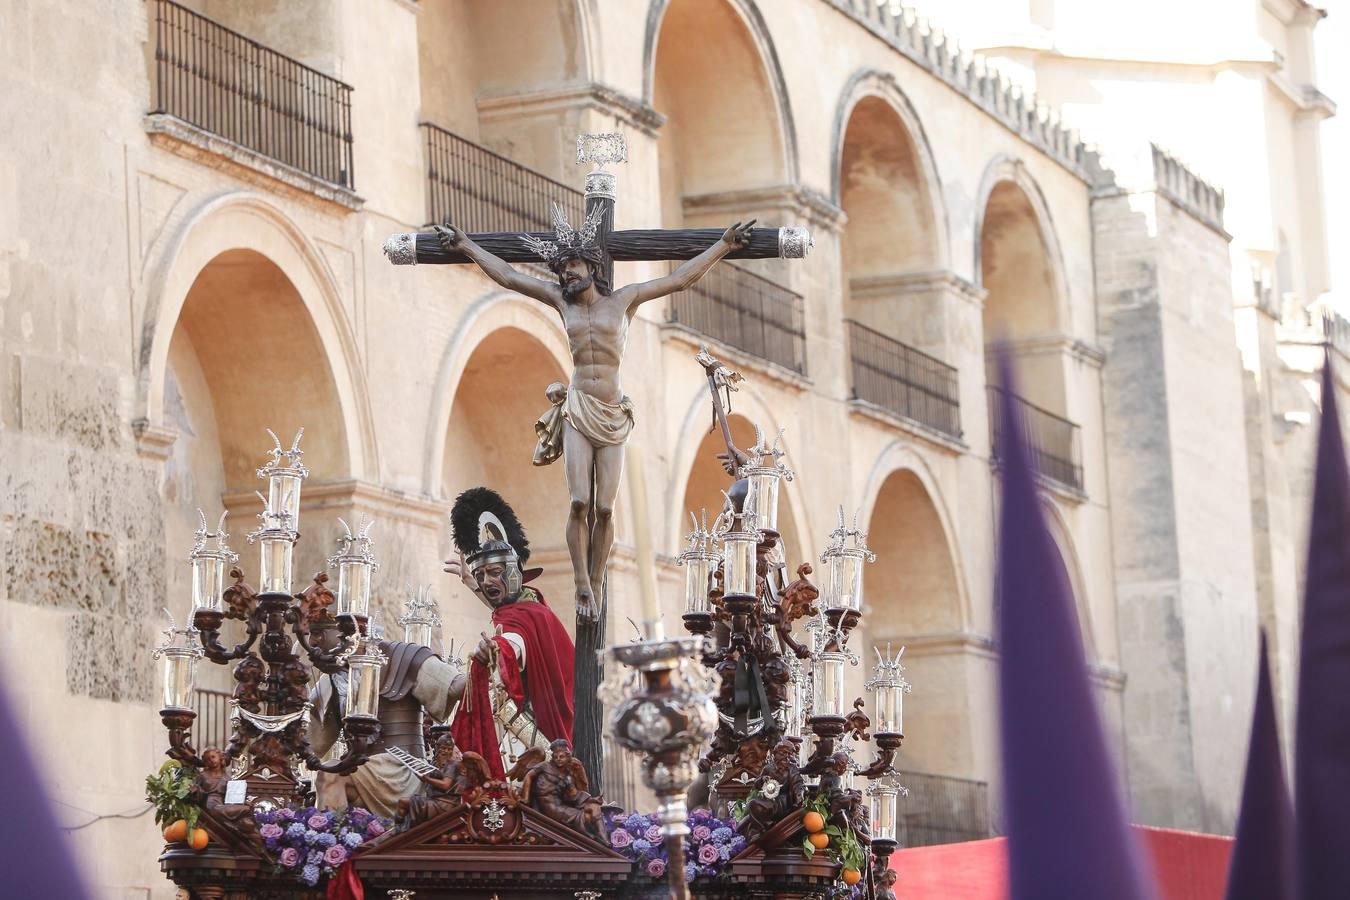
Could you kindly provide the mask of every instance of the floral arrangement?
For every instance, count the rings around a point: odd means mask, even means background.
[[[719,819],[706,809],[697,809],[690,813],[688,819],[690,833],[684,841],[685,857],[684,861],[685,879],[690,882],[700,877],[715,878],[724,874],[726,863],[745,848],[748,840],[737,832],[737,823],[731,819]],[[665,878],[669,861],[660,832],[660,826],[656,814],[622,813],[610,815],[608,822],[611,847],[634,862],[639,873],[655,879]]]
[[[275,856],[279,870],[290,874],[307,885],[314,887],[322,877],[333,875],[358,847],[384,833],[390,824],[362,808],[355,807],[340,811],[307,807],[299,809],[282,808],[256,814],[255,819],[267,850]]]

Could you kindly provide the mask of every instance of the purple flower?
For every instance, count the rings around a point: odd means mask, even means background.
[[[342,846],[331,846],[324,853],[323,860],[326,864],[335,867],[340,866],[347,858],[347,852]]]
[[[300,876],[304,883],[310,886],[316,885],[320,877],[320,870],[318,865],[311,864],[304,867]]]
[[[281,808],[275,812],[275,816],[280,819],[289,821],[295,818],[295,812],[289,808]]]
[[[719,860],[720,856],[717,847],[710,844],[705,844],[698,849],[698,862],[704,865],[710,865]]]
[[[666,868],[666,864],[665,860],[659,858],[655,858],[648,861],[646,868],[648,875],[654,878],[660,878],[665,874]]]
[[[628,816],[624,824],[628,828],[641,831],[647,826],[648,822],[645,816],[634,812]]]
[[[729,845],[721,845],[718,850],[720,858],[724,862],[730,859],[733,854]]]
[[[316,842],[320,833],[312,829],[307,829],[304,834],[304,843],[308,846],[313,846]]]
[[[713,830],[711,834],[712,839],[719,843],[724,843],[731,840],[734,833],[732,829],[725,826],[721,826]]]
[[[708,826],[700,824],[693,827],[691,833],[692,837],[695,842],[701,843],[707,841],[712,833],[711,829]]]
[[[384,833],[385,829],[383,825],[378,818],[372,818],[367,827],[368,836],[372,837],[376,837]]]
[[[303,838],[307,830],[304,824],[299,822],[293,822],[286,828],[286,836],[290,838]]]
[[[623,848],[629,846],[632,842],[632,836],[625,830],[614,830],[610,836],[610,843],[616,848]]]
[[[698,868],[696,864],[687,862],[684,868],[685,872],[685,878],[686,882],[692,882],[698,875]]]
[[[747,842],[744,836],[738,834],[730,841],[729,848],[733,854],[738,853],[746,846]]]
[[[662,839],[660,826],[657,824],[652,824],[645,829],[644,836],[646,840],[654,844],[659,843]]]
[[[294,848],[290,847],[286,847],[279,853],[279,861],[282,866],[288,868],[293,868],[300,863],[300,853]]]
[[[307,855],[306,860],[309,865],[317,865],[322,862],[323,856],[322,852],[318,850],[311,850]]]
[[[284,832],[280,826],[269,822],[261,826],[259,830],[260,835],[265,839],[273,839],[281,837]]]
[[[358,833],[350,832],[342,836],[342,844],[349,849],[354,849],[362,844],[363,840]]]
[[[652,843],[642,838],[639,838],[633,841],[633,848],[640,853],[643,853],[651,849]]]
[[[308,828],[318,831],[326,830],[329,825],[329,818],[325,815],[316,813],[308,818],[307,822]]]
[[[328,833],[319,833],[313,843],[320,848],[329,848],[334,846],[337,842],[337,837]]]

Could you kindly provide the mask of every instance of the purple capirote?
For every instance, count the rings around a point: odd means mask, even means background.
[[[1336,384],[1330,352],[1323,363],[1322,406],[1305,583],[1295,735],[1295,815],[1297,887],[1300,900],[1342,900],[1350,895],[1350,855],[1347,851],[1347,837],[1350,833],[1350,712],[1350,570],[1350,482],[1336,400]]]
[[[1131,828],[1089,679],[1076,610],[1058,550],[1046,526],[1017,404],[1005,401],[1000,412],[1002,485],[996,589],[1000,720],[1006,831],[1008,838],[1010,900],[1053,897],[1092,898],[1096,900],[1151,900],[1156,894],[1142,851]],[[1007,395],[1016,395],[1008,349],[1001,346],[998,352],[1000,382]]]

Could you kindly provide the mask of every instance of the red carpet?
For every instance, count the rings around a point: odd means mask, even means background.
[[[892,857],[892,866],[900,874],[895,891],[906,900],[1007,900],[1006,838],[901,850]],[[1232,838],[1166,829],[1136,826],[1153,861],[1163,900],[1222,900]]]

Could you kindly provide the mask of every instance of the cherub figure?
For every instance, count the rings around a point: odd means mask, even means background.
[[[784,816],[801,806],[805,797],[805,784],[797,765],[798,746],[791,739],[783,738],[774,747],[756,784],[757,796],[747,804],[748,817],[742,824],[742,831],[751,839],[770,829]]]
[[[550,759],[535,765],[526,773],[521,790],[521,800],[550,818],[578,831],[589,834],[607,845],[608,835],[603,812],[603,797],[590,794],[587,775],[581,763],[572,756],[569,743],[562,738],[550,743]]]
[[[198,804],[204,809],[232,825],[243,835],[251,837],[256,834],[257,828],[251,804],[245,803],[232,804],[224,802],[230,778],[226,768],[228,762],[225,753],[217,748],[207,748],[202,755],[202,766],[193,789]]]
[[[252,712],[259,712],[262,700],[261,693],[261,685],[264,675],[264,665],[258,657],[250,655],[240,660],[234,669],[233,676],[236,683],[233,693],[233,698],[239,706]]]
[[[810,651],[792,637],[791,633],[793,625],[798,619],[816,615],[818,611],[814,605],[820,594],[819,589],[806,578],[813,570],[809,563],[803,563],[797,567],[797,578],[783,589],[774,621],[776,631],[783,644],[789,648],[801,659],[810,657]]]
[[[871,725],[870,717],[864,712],[865,703],[862,698],[856,698],[853,707],[853,711],[845,715],[846,733],[851,733],[854,740],[860,740],[865,741],[870,740],[868,729]]]
[[[330,580],[327,572],[321,571],[315,574],[311,585],[297,595],[304,622],[311,625],[317,622],[336,601],[336,596],[325,584]]]
[[[247,621],[257,601],[254,589],[244,582],[244,575],[241,569],[235,567],[230,570],[230,576],[235,579],[234,583],[225,589],[222,593],[222,599],[228,610],[225,615],[226,618]]]
[[[446,733],[439,738],[436,745],[433,763],[438,769],[435,773],[419,774],[419,778],[424,786],[421,793],[412,797],[400,799],[397,805],[397,818],[401,827],[405,829],[461,805],[472,776],[467,770],[474,764],[465,765],[465,755],[459,750],[450,734]]]

